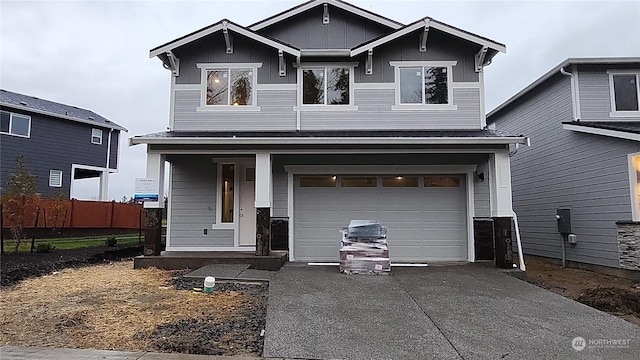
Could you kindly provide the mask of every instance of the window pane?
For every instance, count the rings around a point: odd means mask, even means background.
[[[425,104],[448,104],[447,74],[447,68],[443,67],[425,67]]]
[[[206,105],[228,105],[228,70],[212,70],[207,72],[207,84]]]
[[[100,129],[92,129],[92,135],[91,142],[95,144],[102,144],[102,130]]]
[[[424,187],[460,187],[460,178],[453,176],[429,176],[424,178]]]
[[[303,104],[324,104],[324,70],[320,69],[314,70],[303,70]]]
[[[30,118],[22,116],[15,114],[13,114],[11,122],[11,133],[17,135],[28,136],[29,134]]]
[[[10,114],[11,113],[2,111],[1,113],[0,111],[0,131],[3,132],[8,133],[9,131],[10,118]]]
[[[231,69],[231,104],[235,106],[242,105],[252,105],[252,100],[251,96],[252,92],[253,75],[253,71],[248,69]]]
[[[341,182],[341,187],[377,187],[377,177],[342,177]]]
[[[305,176],[300,178],[300,187],[336,187],[336,176]]]
[[[349,104],[349,68],[328,68],[327,81],[327,104],[335,105],[338,104]]]
[[[636,75],[613,75],[615,99],[616,111],[636,111],[639,109],[638,104],[638,95],[637,90]]]
[[[422,68],[400,68],[400,100],[401,104],[422,104],[422,87],[421,83],[422,75]]]
[[[232,223],[234,220],[234,188],[235,168],[235,164],[222,164],[222,208],[221,206],[222,213],[222,217],[221,221],[224,223]]]
[[[398,177],[382,177],[382,187],[418,187],[418,177],[396,176]]]

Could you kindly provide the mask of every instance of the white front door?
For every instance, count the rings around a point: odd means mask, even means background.
[[[255,246],[256,242],[256,219],[255,196],[255,165],[251,164],[239,164],[240,175],[240,186],[239,239],[239,246]]]

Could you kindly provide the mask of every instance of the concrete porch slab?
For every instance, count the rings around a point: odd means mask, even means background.
[[[203,279],[208,276],[212,276],[218,279],[233,279],[237,278],[239,274],[249,268],[250,264],[211,264],[198,268],[198,269],[184,275],[185,278],[199,278]]]

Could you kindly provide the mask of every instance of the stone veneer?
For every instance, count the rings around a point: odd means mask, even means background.
[[[616,223],[617,225],[617,236],[620,267],[624,269],[640,271],[640,222],[624,221],[620,221]]]

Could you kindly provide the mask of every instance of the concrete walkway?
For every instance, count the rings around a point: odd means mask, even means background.
[[[393,268],[391,276],[350,276],[339,274],[336,267],[314,267],[287,265],[271,280],[264,355],[269,357],[328,359],[584,359],[635,359],[640,350],[640,328],[630,323],[501,273],[493,268],[475,264],[459,266],[416,268]],[[584,337],[586,347],[579,351],[573,349],[572,342],[575,337]]]

